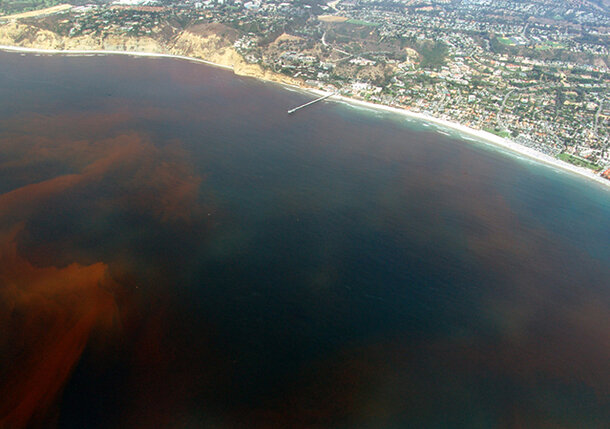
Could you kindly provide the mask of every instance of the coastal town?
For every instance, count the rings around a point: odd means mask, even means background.
[[[91,3],[78,1],[68,4],[33,0],[31,4],[0,1],[0,44],[35,48],[68,49],[103,49],[180,54],[236,67],[256,76],[414,112],[494,134],[541,153],[584,168],[610,180],[610,17],[608,2],[591,0],[536,0],[525,3],[515,0],[494,1],[486,0],[457,1],[443,0],[336,0],[328,2],[316,0],[227,0],[183,1],[125,0]]]

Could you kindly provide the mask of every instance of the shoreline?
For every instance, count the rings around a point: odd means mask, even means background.
[[[557,168],[565,172],[571,173],[603,185],[610,190],[610,181],[583,167],[576,166],[494,134],[483,130],[479,130],[454,122],[407,109],[369,102],[337,94],[329,98],[328,101],[337,101],[374,110],[379,110],[401,115],[405,117],[447,128],[456,131],[464,136],[473,137],[480,142],[502,148],[513,154],[522,156],[548,166]],[[221,68],[235,72],[234,67],[197,58],[172,54],[149,52],[102,50],[71,50],[45,49],[0,45],[0,51],[48,54],[71,55],[118,55],[178,59]],[[333,94],[316,88],[294,85],[258,77],[250,76],[254,78],[322,96]]]

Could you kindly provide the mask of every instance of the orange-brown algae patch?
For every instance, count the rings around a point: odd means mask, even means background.
[[[49,420],[48,415],[78,360],[92,331],[97,328],[111,330],[117,313],[112,292],[113,282],[107,275],[107,266],[101,262],[86,266],[72,264],[63,268],[34,266],[17,253],[16,238],[19,229],[15,229],[8,234],[0,235],[0,323],[3,329],[0,339],[0,359],[2,371],[0,375],[0,427],[19,428]]]

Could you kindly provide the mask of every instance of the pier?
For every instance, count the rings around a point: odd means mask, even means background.
[[[318,102],[319,102],[337,94],[338,93],[331,93],[318,98],[299,106],[294,108],[287,111],[288,114],[292,114],[299,110]]]

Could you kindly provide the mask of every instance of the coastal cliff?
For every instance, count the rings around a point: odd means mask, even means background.
[[[263,69],[260,65],[247,63],[239,53],[232,47],[236,34],[230,29],[216,24],[193,26],[178,34],[176,38],[172,41],[167,53],[192,57],[231,67],[237,75],[248,76],[271,81],[294,85],[301,85],[301,82],[291,77]]]
[[[147,36],[133,36],[112,34],[101,36],[90,35],[82,36],[63,36],[48,30],[28,24],[19,22],[10,22],[0,26],[0,45],[6,45],[40,49],[65,50],[101,50],[135,52],[145,52],[186,56],[204,60],[220,65],[232,67],[236,74],[292,85],[302,85],[300,81],[291,77],[263,69],[260,65],[247,63],[239,53],[232,47],[236,34],[233,30],[221,25],[199,25],[188,28],[166,39]]]

